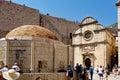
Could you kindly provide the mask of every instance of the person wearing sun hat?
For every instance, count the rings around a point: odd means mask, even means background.
[[[3,72],[7,72],[8,70],[8,66],[7,65],[3,65],[5,66],[0,70]]]
[[[20,75],[20,73],[15,71],[14,69],[9,69],[8,72],[3,72],[3,78],[5,78],[7,80],[15,80],[19,79]]]
[[[12,65],[12,69],[13,69],[18,72],[21,72],[20,67],[19,69],[18,63],[14,63],[13,67]]]

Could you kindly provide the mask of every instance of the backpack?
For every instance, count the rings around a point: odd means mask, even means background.
[[[82,70],[83,70],[81,66],[80,66],[79,70],[80,68],[80,72],[82,72]]]
[[[70,68],[68,71],[68,75],[69,77],[73,77],[73,72]]]

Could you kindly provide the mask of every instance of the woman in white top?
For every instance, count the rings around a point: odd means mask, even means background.
[[[114,78],[117,78],[118,72],[118,67],[116,66],[113,68]]]
[[[98,72],[100,79],[101,80],[103,80],[103,69],[101,65],[99,69],[98,68]]]

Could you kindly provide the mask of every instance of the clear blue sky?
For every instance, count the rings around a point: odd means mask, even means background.
[[[97,21],[98,19],[98,22],[104,26],[108,26],[116,22],[117,22],[117,8],[115,4],[116,4],[117,0],[13,0],[11,1],[22,5],[24,4],[29,7],[33,8],[38,9],[40,13],[45,14],[49,13],[51,17],[52,16],[57,17],[64,18],[71,21],[76,21],[80,22],[86,17],[90,16],[96,19]]]

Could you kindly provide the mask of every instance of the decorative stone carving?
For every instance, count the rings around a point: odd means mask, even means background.
[[[86,59],[90,59],[91,65],[94,66],[94,62],[96,59],[95,55],[92,53],[88,53],[88,52],[84,54],[83,55],[83,62],[84,66],[85,64]]]
[[[83,53],[84,52],[88,52],[96,50],[95,49],[95,45],[84,45],[82,48]]]

